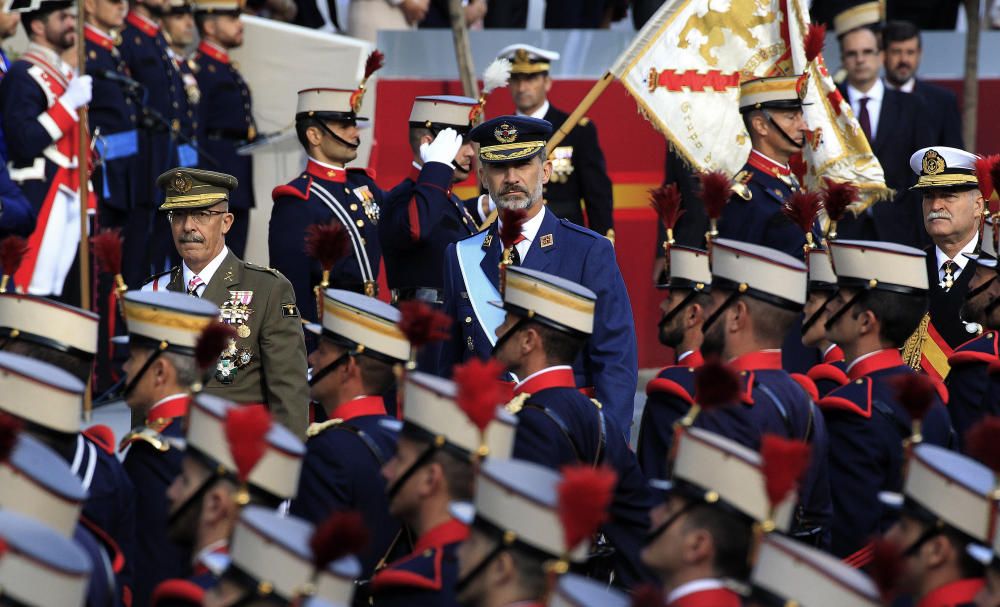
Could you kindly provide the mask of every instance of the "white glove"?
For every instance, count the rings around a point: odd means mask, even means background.
[[[67,106],[75,110],[89,103],[92,98],[92,77],[88,75],[83,75],[71,79],[65,91],[60,99]]]
[[[420,153],[421,159],[424,164],[431,162],[438,162],[451,166],[458,152],[462,145],[462,138],[455,129],[448,128],[441,131],[431,142],[420,145]]]

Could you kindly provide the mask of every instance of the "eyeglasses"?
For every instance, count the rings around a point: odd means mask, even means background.
[[[198,210],[196,211],[169,211],[167,214],[168,221],[172,223],[178,222],[182,224],[187,217],[191,217],[196,225],[206,225],[211,222],[212,218],[217,215],[224,215],[228,213],[227,211]]]

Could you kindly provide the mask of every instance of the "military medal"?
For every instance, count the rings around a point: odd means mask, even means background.
[[[373,224],[377,224],[380,217],[380,209],[367,185],[352,189],[353,192],[362,203],[364,213]]]
[[[240,338],[245,339],[250,337],[251,333],[249,326],[245,324],[240,324],[237,329],[237,334]]]

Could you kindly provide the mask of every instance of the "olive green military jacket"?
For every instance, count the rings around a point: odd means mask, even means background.
[[[291,283],[276,270],[244,262],[229,251],[223,262],[203,291],[202,297],[220,306],[221,320],[233,326],[238,334],[236,340],[221,356],[214,375],[204,389],[208,393],[240,403],[265,403],[275,419],[300,436],[304,436],[308,421],[309,394],[306,353],[301,320]],[[156,290],[165,287],[168,291],[186,292],[181,265],[157,277],[144,288]]]

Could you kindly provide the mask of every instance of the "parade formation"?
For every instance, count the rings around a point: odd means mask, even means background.
[[[916,25],[886,20],[881,2],[850,3],[831,18],[844,70],[836,80],[823,61],[824,28],[810,22],[804,2],[666,0],[572,114],[548,100],[559,52],[517,42],[495,52],[481,91],[391,100],[407,115],[404,180],[388,184],[357,160],[371,119],[362,105],[387,57],[374,49],[360,65],[298,92],[288,124],[306,163],[272,187],[265,243],[250,229],[255,187],[253,148],[276,136],[259,134],[252,88],[229,53],[243,45],[245,12],[290,11],[287,4],[206,0],[7,0],[0,35],[10,37],[19,22],[29,42],[15,59],[0,56],[0,270],[0,605],[53,607],[296,606],[527,607],[1000,606],[1000,157],[964,151],[954,95],[914,77],[922,42]],[[656,219],[656,336],[637,335],[639,315],[616,253],[615,190],[589,109],[609,82],[618,79],[668,146],[665,183],[648,194]],[[655,369],[640,370],[639,342],[653,337],[673,353]],[[516,113],[491,112],[487,93],[507,87]],[[310,18],[338,28],[334,7],[316,6]],[[410,23],[429,9],[387,0]],[[127,432],[90,418],[117,411]],[[267,265],[248,262],[254,248],[267,251]],[[472,179],[478,194],[464,199],[457,191]]]

